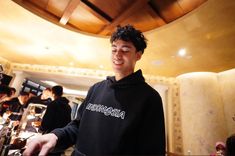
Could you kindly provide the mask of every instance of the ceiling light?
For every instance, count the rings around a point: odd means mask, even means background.
[[[74,62],[69,62],[70,67],[71,66],[74,66]]]
[[[51,86],[55,86],[59,84],[53,81],[49,81],[45,80],[44,82],[42,79],[42,82]]]
[[[178,51],[178,55],[182,57],[186,55],[186,51],[183,47],[183,49],[181,49]]]
[[[66,94],[72,95],[70,94],[74,95],[78,95],[85,96],[87,95],[87,91],[83,91],[79,90],[69,89],[64,87],[63,92]]]
[[[99,65],[99,68],[103,69],[105,67],[103,65]]]

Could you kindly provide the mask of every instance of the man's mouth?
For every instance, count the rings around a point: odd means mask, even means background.
[[[123,61],[119,60],[113,60],[113,62],[115,65],[119,65],[123,64]]]

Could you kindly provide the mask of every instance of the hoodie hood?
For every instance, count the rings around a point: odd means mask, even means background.
[[[64,103],[68,104],[69,102],[69,100],[65,97],[61,97],[55,100],[61,102],[59,103]]]
[[[135,85],[140,84],[146,83],[145,82],[145,80],[142,74],[142,71],[140,70],[137,71],[125,77],[118,81],[116,81],[115,76],[109,77],[107,77],[108,82],[110,86],[110,87],[119,88],[124,88]]]

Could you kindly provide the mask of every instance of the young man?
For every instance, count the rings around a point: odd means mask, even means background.
[[[7,110],[11,112],[13,113],[8,117],[12,120],[16,120],[20,121],[21,118],[24,111],[25,106],[29,98],[29,93],[25,92],[20,92],[19,96],[11,99],[11,100],[6,103],[10,106],[9,107]]]
[[[51,90],[51,97],[53,101],[49,104],[48,105],[44,116],[43,117],[40,129],[43,133],[48,133],[55,129],[56,128],[60,128],[65,127],[70,121],[71,123],[71,108],[68,103],[69,103],[69,100],[67,98],[63,97],[62,98],[63,92],[63,87],[61,86],[53,86]]]
[[[131,26],[128,25],[123,27],[118,27],[116,31],[112,35],[111,39],[112,49],[111,60],[113,69],[115,73],[115,77],[109,77],[105,80],[96,84],[91,87],[85,100],[81,106],[80,106],[77,119],[73,121],[63,129],[57,129],[48,134],[30,142],[24,154],[28,156],[37,151],[40,151],[39,155],[44,155],[55,147],[60,148],[65,148],[75,144],[73,155],[133,155],[137,154],[142,155],[165,155],[165,140],[164,117],[162,103],[159,94],[144,81],[141,70],[134,72],[135,65],[138,60],[140,60],[146,46],[146,40],[142,33]]]

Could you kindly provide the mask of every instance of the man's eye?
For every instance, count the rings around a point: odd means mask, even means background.
[[[116,51],[116,49],[112,49],[112,53],[115,53]]]
[[[125,52],[129,52],[131,50],[128,48],[122,48],[122,51]]]

